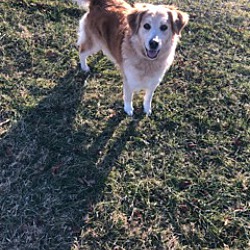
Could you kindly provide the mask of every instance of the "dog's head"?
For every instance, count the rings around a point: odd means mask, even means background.
[[[170,6],[160,5],[156,6],[148,4],[136,4],[133,11],[128,16],[128,23],[131,30],[133,39],[137,45],[141,47],[136,49],[142,54],[142,56],[147,58],[151,60],[155,60],[160,54],[164,54],[174,40],[174,36],[180,36],[183,28],[187,25],[188,21],[188,15],[185,13],[178,10],[174,7]]]

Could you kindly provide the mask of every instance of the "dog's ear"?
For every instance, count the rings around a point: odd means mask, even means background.
[[[170,19],[172,27],[172,29],[174,34],[181,35],[181,32],[183,29],[187,24],[189,20],[189,18],[188,14],[183,12],[176,9],[177,10],[172,10],[168,12],[169,14]]]
[[[141,21],[143,16],[146,12],[145,10],[141,11],[143,10],[134,10],[134,11],[129,14],[128,13],[127,19],[129,26],[131,29],[133,34],[137,33],[139,29]]]

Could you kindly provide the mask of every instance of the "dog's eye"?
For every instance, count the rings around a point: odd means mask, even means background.
[[[161,31],[166,31],[168,28],[168,26],[166,25],[162,25],[160,28]]]
[[[146,23],[147,24],[144,24],[143,28],[144,26],[144,29],[148,30],[152,29],[151,28],[150,24]]]

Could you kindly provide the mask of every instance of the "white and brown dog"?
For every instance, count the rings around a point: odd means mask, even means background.
[[[82,70],[88,72],[89,68],[86,62],[87,57],[101,50],[116,64],[118,65],[123,75],[124,107],[125,112],[129,115],[133,115],[133,106],[132,101],[133,97],[133,93],[141,90],[145,90],[144,103],[144,112],[149,115],[151,114],[151,104],[154,91],[161,81],[165,73],[169,68],[173,62],[176,48],[182,29],[188,24],[188,15],[178,10],[173,6],[145,4],[140,3],[131,5],[121,0],[75,0],[81,7],[88,7],[88,11],[82,18],[80,22],[78,42],[80,61]]]

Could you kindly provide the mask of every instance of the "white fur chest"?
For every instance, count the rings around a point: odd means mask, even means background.
[[[166,71],[171,65],[173,61],[174,57],[174,54],[163,61],[162,60],[150,61],[146,59],[138,59],[136,60],[135,58],[131,59],[128,58],[124,61],[123,66],[123,70],[127,84],[128,84],[132,91],[137,91],[151,89],[156,87],[162,80]]]

